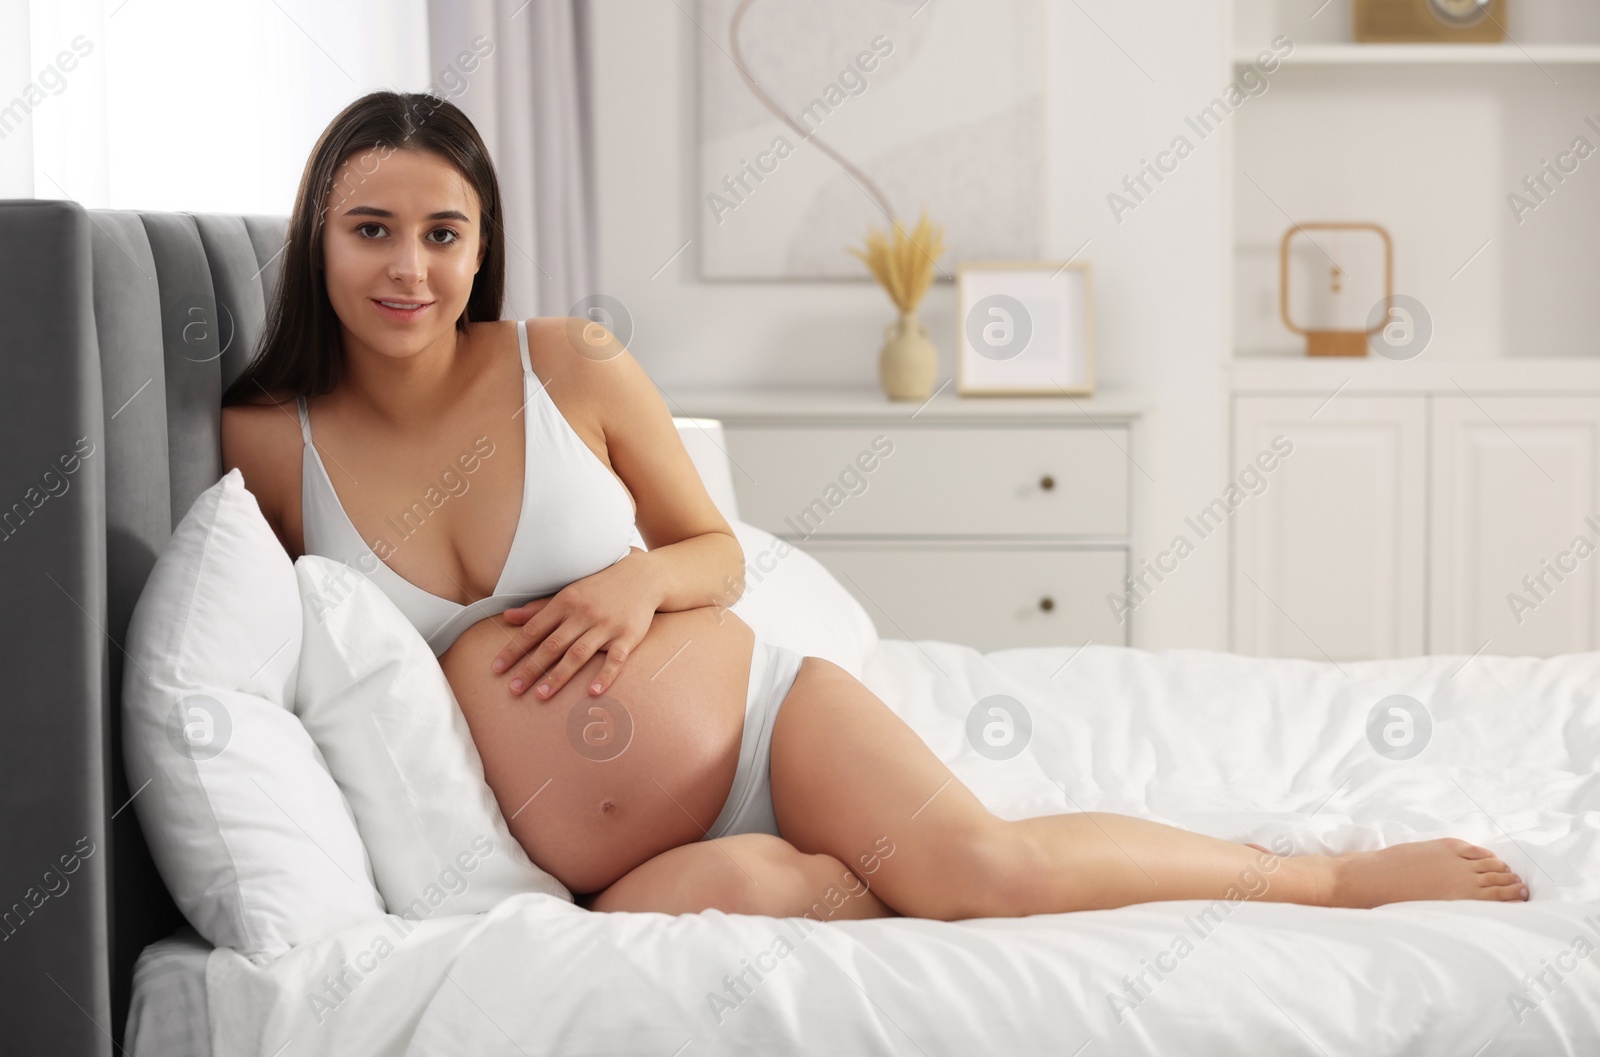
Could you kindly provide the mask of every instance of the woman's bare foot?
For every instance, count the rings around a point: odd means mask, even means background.
[[[1443,838],[1402,844],[1374,851],[1349,853],[1332,857],[1305,857],[1324,859],[1331,876],[1328,906],[1370,908],[1389,903],[1414,900],[1477,899],[1521,902],[1529,897],[1523,880],[1489,850],[1457,838]]]

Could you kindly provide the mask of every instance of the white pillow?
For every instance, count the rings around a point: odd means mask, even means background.
[[[744,521],[729,519],[744,552],[746,591],[728,610],[750,625],[760,638],[807,655],[820,656],[839,665],[860,680],[868,657],[877,647],[880,635],[865,608],[820,562],[795,545]]]
[[[161,876],[185,917],[212,945],[231,947],[259,965],[301,944],[384,913],[354,818],[315,745],[288,707],[302,643],[301,610],[294,568],[236,468],[197,498],[160,553],[130,618],[123,690],[123,750],[137,815]]]
[[[387,595],[359,571],[331,558],[306,554],[296,561],[304,628],[294,709],[324,754],[333,775],[351,804],[358,829],[372,859],[374,877],[390,913],[420,918],[441,914],[479,914],[518,892],[542,892],[573,902],[569,889],[533,863],[510,832],[484,774],[470,731],[441,667],[422,636]]]

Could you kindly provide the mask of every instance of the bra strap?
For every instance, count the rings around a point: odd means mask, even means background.
[[[311,430],[309,422],[308,410],[304,395],[297,397],[297,402],[299,418],[303,440],[305,444],[311,444]]]
[[[517,329],[522,366],[524,373],[532,373],[526,326],[526,320],[518,320]]]

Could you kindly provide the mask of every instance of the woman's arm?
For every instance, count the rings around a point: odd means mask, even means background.
[[[604,437],[610,463],[637,503],[636,524],[649,549],[626,558],[649,566],[657,610],[676,611],[711,605],[730,607],[745,591],[744,553],[724,515],[715,506],[678,434],[671,414],[654,384],[637,360],[604,327],[584,321],[585,348],[602,348],[604,355],[574,354],[566,356],[568,382],[582,392]],[[564,343],[574,331],[571,320],[546,320],[564,331],[554,339]]]
[[[263,516],[288,554],[294,558],[280,499],[299,473],[299,456],[294,444],[299,439],[297,418],[292,407],[287,413],[288,426],[284,421],[285,413],[280,406],[239,404],[222,408],[220,433],[223,474],[239,468],[246,489],[252,493]]]
[[[632,559],[651,563],[658,581],[656,611],[671,611],[713,606],[725,609],[732,606],[745,592],[742,546],[730,532],[714,531],[634,554]],[[704,586],[709,580],[715,584],[708,591]]]

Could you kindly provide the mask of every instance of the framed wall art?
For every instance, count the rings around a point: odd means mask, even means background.
[[[925,207],[947,227],[947,253],[939,276],[948,278],[955,261],[965,258],[1029,258],[1042,254],[1039,218],[1046,207],[1046,13],[1040,0],[699,0],[696,22],[698,84],[696,238],[701,278],[724,280],[871,280],[845,248],[892,217],[910,222]]]

